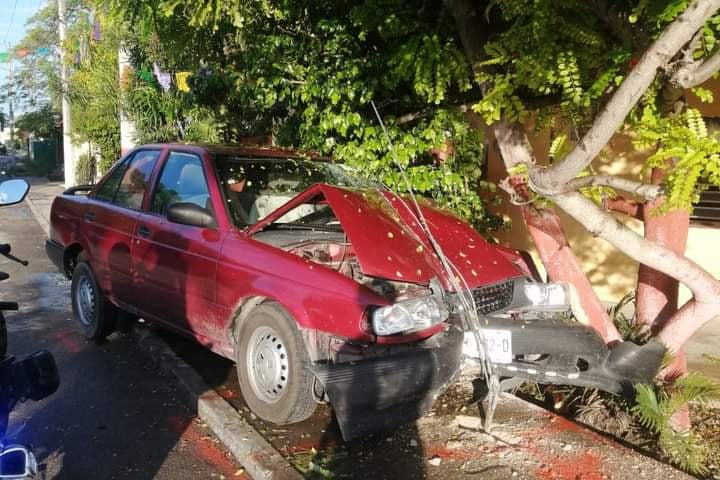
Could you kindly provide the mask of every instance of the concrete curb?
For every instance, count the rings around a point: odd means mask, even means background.
[[[197,411],[198,416],[204,420],[212,431],[241,464],[253,479],[284,480],[296,480],[304,477],[271,445],[248,423],[244,420],[238,412],[211,387],[207,385],[197,372],[173,352],[167,344],[147,329],[135,328],[132,335],[143,350],[147,352],[152,358],[180,389],[182,398],[191,409]]]
[[[29,193],[25,200],[33,215],[35,219],[48,237],[49,237],[49,221],[45,217],[39,206],[34,202]]]

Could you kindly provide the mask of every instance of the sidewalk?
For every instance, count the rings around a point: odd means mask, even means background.
[[[62,182],[51,182],[45,179],[37,177],[28,177],[27,180],[31,183],[31,188],[27,198],[27,204],[46,235],[49,235],[49,227],[51,206],[54,198],[62,193],[64,189]]]

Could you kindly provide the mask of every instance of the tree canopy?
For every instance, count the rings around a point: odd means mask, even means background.
[[[141,131],[168,132],[164,136],[237,140],[247,137],[271,135],[276,144],[328,153],[397,188],[405,188],[369,101],[375,102],[386,124],[399,161],[405,167],[413,189],[428,194],[472,221],[482,231],[499,226],[499,218],[487,214],[480,192],[494,188],[482,178],[484,136],[465,114],[473,94],[472,72],[453,30],[453,22],[440,1],[417,2],[289,2],[244,4],[240,9],[221,2],[211,8],[219,13],[208,16],[193,2],[161,2],[139,1],[114,3],[114,8],[124,16],[132,33],[128,41],[137,69],[151,72],[154,65],[169,72],[190,71],[190,93],[162,92],[155,80],[136,79],[127,95]],[[181,115],[169,115],[154,105],[162,105]],[[160,93],[167,99],[164,103],[154,100]],[[223,10],[243,13],[222,15]]]

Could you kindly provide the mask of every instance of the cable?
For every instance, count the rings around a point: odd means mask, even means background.
[[[18,3],[18,0],[15,0],[8,27],[3,41],[2,43],[4,46],[7,42],[8,37],[11,29],[13,25],[15,15]]]
[[[449,282],[455,291],[461,304],[462,309],[461,313],[465,330],[473,333],[480,355],[480,361],[481,371],[488,387],[488,410],[485,414],[484,429],[489,432],[492,422],[493,416],[500,392],[499,378],[493,367],[488,354],[487,342],[483,332],[483,328],[477,313],[477,309],[472,291],[462,273],[446,256],[429,227],[415,195],[411,184],[402,165],[397,157],[392,141],[373,100],[371,102],[372,107],[385,136],[391,156],[399,170],[415,209],[411,209],[404,199],[390,191],[401,203],[422,229],[441,263]]]

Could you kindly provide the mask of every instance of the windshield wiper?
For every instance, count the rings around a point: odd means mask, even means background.
[[[265,227],[264,230],[271,229],[285,229],[310,230],[342,231],[341,225],[310,224],[299,223],[287,222],[289,223],[273,223]]]

